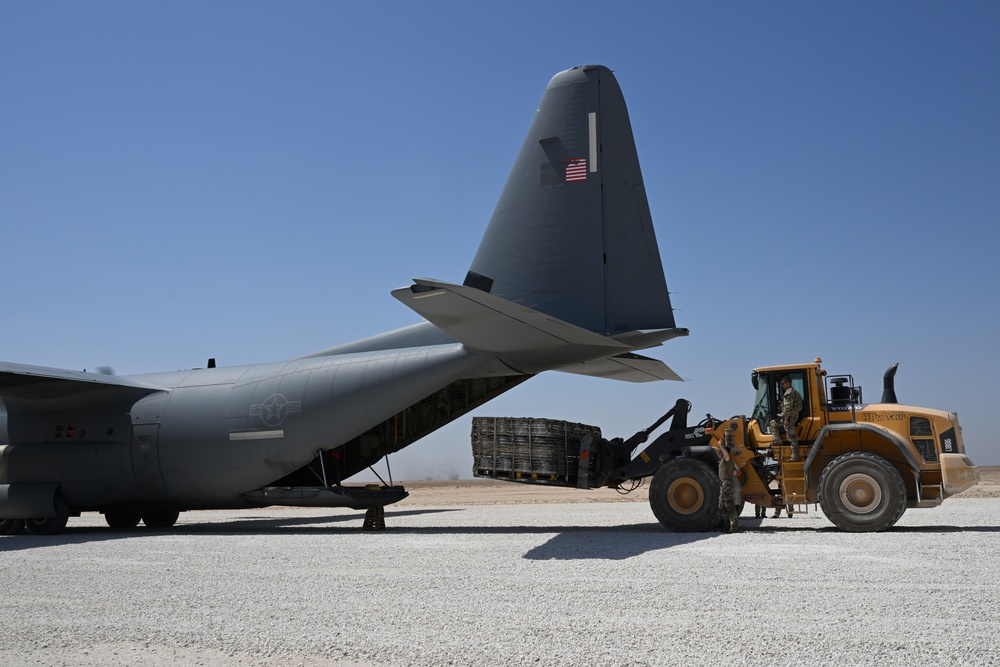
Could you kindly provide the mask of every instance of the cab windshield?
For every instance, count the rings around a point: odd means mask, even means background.
[[[752,417],[758,421],[762,428],[766,428],[770,420],[770,394],[768,390],[768,377],[765,375],[760,375],[758,382],[758,386],[754,400],[754,407]]]

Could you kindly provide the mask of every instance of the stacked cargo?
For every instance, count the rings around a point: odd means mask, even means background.
[[[499,478],[509,480],[550,484],[558,486],[576,486],[581,470],[581,441],[587,435],[592,435],[596,441],[602,437],[600,427],[557,420],[533,418],[474,417],[472,429],[472,444],[474,460],[473,474],[477,477]],[[583,474],[590,476],[593,464],[589,457],[584,457]]]

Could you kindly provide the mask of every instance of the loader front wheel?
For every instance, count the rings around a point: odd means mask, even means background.
[[[665,463],[654,475],[650,484],[649,500],[654,516],[669,530],[677,532],[698,532],[717,528],[722,518],[718,505],[719,483],[716,471],[700,460],[685,458],[676,458]]]
[[[887,529],[894,525],[906,509],[906,494],[904,482],[898,470],[884,458],[867,452],[852,452],[838,457],[823,470],[819,480],[819,500],[824,513],[839,529],[850,532],[875,532]]]

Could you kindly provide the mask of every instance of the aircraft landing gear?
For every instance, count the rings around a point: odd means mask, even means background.
[[[108,526],[115,529],[124,530],[135,528],[141,519],[141,516],[138,512],[104,512],[106,522]]]
[[[148,528],[159,529],[170,528],[175,524],[179,517],[179,511],[175,510],[151,510],[142,513],[141,518],[143,522]]]
[[[22,519],[2,519],[0,522],[0,535],[18,535],[22,533],[25,527],[25,521]]]
[[[384,507],[373,507],[366,510],[365,519],[361,530],[385,530]]]
[[[63,513],[58,516],[45,518],[29,519],[25,519],[25,527],[30,534],[37,535],[54,535],[62,532],[65,528],[68,521],[68,515]]]

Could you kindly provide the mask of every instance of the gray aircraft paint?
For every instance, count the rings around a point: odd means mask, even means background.
[[[423,279],[392,294],[426,319],[421,323],[283,362],[120,377],[0,362],[0,444],[0,489],[0,519],[53,517],[71,511],[135,512],[256,506],[269,503],[362,507],[391,503],[393,498],[341,493],[340,481],[540,372],[554,370],[634,381],[680,379],[660,361],[632,353],[688,332],[675,327],[625,103],[612,72],[600,66],[582,66],[556,75],[550,82],[463,285]]]
[[[648,329],[671,329],[675,325],[625,102],[614,75],[602,66],[584,66],[557,74],[548,85],[474,259],[466,283],[595,332],[608,333]],[[582,180],[570,181],[565,171],[573,158],[588,160]]]

